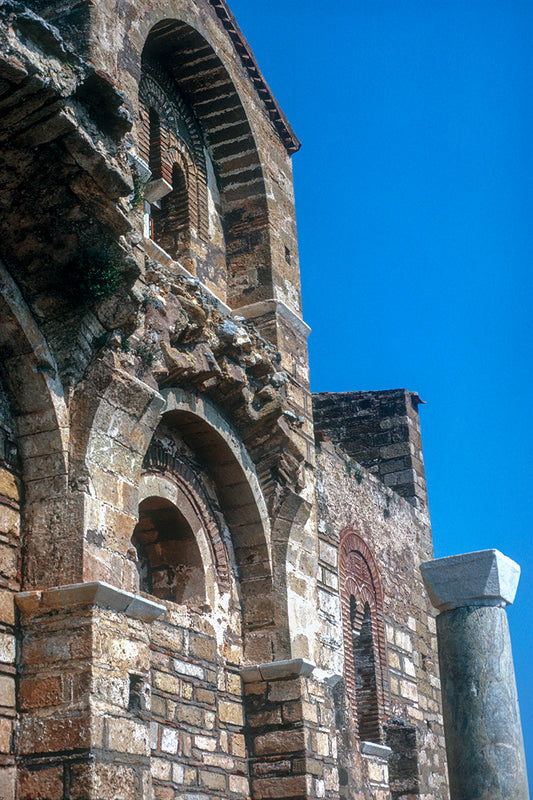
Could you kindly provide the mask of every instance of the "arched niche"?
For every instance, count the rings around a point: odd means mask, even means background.
[[[137,549],[140,583],[140,589],[153,595],[159,599],[172,601],[194,607],[202,607],[206,602],[206,585],[202,555],[193,529],[183,511],[181,503],[177,506],[169,500],[158,496],[151,496],[142,500],[139,506],[139,520],[134,531],[132,541]]]
[[[162,417],[164,425],[177,432],[194,455],[196,461],[216,489],[216,497],[231,542],[226,542],[223,535],[214,531],[208,534],[210,557],[220,585],[226,570],[234,570],[240,596],[246,656],[249,661],[260,660],[259,651],[272,653],[272,642],[275,637],[275,609],[272,574],[270,528],[267,509],[253,464],[237,434],[212,403],[205,398],[174,388],[162,392],[165,402]],[[188,484],[192,485],[194,474],[187,476]]]
[[[191,22],[167,18],[156,22],[147,34],[142,52],[138,132],[139,153],[156,168],[154,178],[167,183],[167,192],[171,192],[172,153],[181,150],[181,171],[186,181],[191,220],[196,219],[196,243],[189,241],[189,262],[184,251],[185,266],[196,271],[198,277],[213,289],[225,302],[234,307],[273,297],[271,248],[267,194],[263,170],[254,136],[245,107],[234,82],[213,44]],[[154,137],[154,113],[162,120],[176,119],[174,125],[161,125],[161,136],[156,148],[149,149]],[[217,242],[213,253],[210,245],[216,227],[212,221],[218,217],[221,222],[224,239],[223,253]],[[162,146],[168,155],[161,162],[161,169],[154,162],[154,151]],[[202,260],[202,229],[209,231]],[[176,141],[171,142],[171,127]]]
[[[361,740],[380,743],[382,739],[382,726],[386,717],[386,651],[383,608],[383,593],[378,569],[371,550],[364,541],[355,531],[348,529],[341,536],[339,551],[339,580],[344,646],[344,669],[346,693],[346,703],[354,729]]]
[[[163,599],[185,604],[196,609],[214,610],[221,596],[230,591],[233,604],[237,600],[235,593],[235,582],[231,566],[232,556],[228,551],[225,535],[202,482],[174,460],[163,462],[159,453],[158,465],[150,456],[151,447],[145,460],[145,467],[139,483],[139,522],[135,528],[132,540],[138,552],[138,567],[140,575],[140,589]],[[175,567],[180,571],[201,569],[202,577],[196,572],[188,589],[184,586],[173,596],[164,593],[164,577],[159,591],[152,578],[150,587],[150,572],[155,564],[152,556],[157,556],[159,565],[164,565],[160,558],[162,548],[152,551],[149,546],[172,540],[185,542],[183,547],[171,545],[168,551],[171,562],[165,562],[171,571]],[[201,592],[194,592],[194,585],[198,587],[201,581],[203,587]]]
[[[17,429],[24,478],[29,496],[33,494],[32,489],[40,491],[36,485],[48,478],[49,490],[60,493],[64,488],[66,480],[69,431],[68,413],[62,386],[54,358],[18,287],[5,267],[0,261],[0,338],[1,370],[5,386],[9,394],[11,406]]]
[[[54,357],[19,289],[4,265],[0,261],[0,372],[14,423],[22,482],[21,490],[22,514],[21,534],[22,548],[22,577],[23,589],[73,582],[81,575],[81,550],[74,541],[75,534],[65,530],[63,519],[68,518],[72,499],[67,490],[68,482],[69,416],[62,386]],[[69,539],[69,544],[62,560],[58,558],[59,549]]]

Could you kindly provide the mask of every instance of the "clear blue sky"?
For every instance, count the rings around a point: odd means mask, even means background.
[[[509,612],[529,771],[533,775],[533,683],[531,673],[533,586],[533,544],[531,532],[533,385],[531,372],[533,151],[533,2],[522,0],[344,0],[331,4],[294,0],[228,0],[255,53],[266,78],[304,146],[294,162],[305,320],[311,325],[310,354],[314,392],[406,387],[418,391],[427,404],[420,409],[436,556],[495,547],[521,563],[523,573],[515,604]]]

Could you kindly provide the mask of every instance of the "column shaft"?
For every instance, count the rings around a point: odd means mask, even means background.
[[[529,798],[522,733],[507,617],[505,608],[490,606],[458,607],[441,613],[437,619],[444,720],[451,792],[452,800],[525,800]]]

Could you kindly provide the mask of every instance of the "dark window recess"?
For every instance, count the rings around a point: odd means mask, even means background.
[[[140,590],[151,594],[160,599],[195,606],[204,605],[206,596],[205,577],[201,555],[192,528],[176,506],[164,498],[153,497],[145,499],[139,506],[139,520],[132,537],[132,541],[137,551],[137,567],[139,574]]]
[[[355,689],[358,727],[361,740],[380,743],[381,739],[378,703],[374,647],[373,643],[371,609],[367,602],[363,608],[357,606],[355,599],[352,594],[350,598],[350,618],[352,634]]]
[[[129,679],[129,695],[128,710],[134,713],[143,712],[147,710],[145,681],[142,676],[130,674]]]
[[[150,107],[149,114],[149,166],[152,173],[152,179],[156,179],[162,177],[162,159],[161,136],[161,126],[159,117],[156,111]]]
[[[286,245],[285,247],[285,259],[286,261],[290,266],[291,262],[291,254],[290,250]]]
[[[160,209],[152,208],[153,230],[153,240],[173,258],[177,258],[190,243],[190,232],[191,228],[189,208],[189,200],[187,184],[184,173],[178,164],[174,164],[172,175],[172,191],[160,200]]]

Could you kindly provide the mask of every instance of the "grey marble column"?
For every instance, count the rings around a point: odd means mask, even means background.
[[[420,566],[432,603],[441,612],[437,618],[437,630],[442,690],[444,723],[451,795],[452,800],[529,800],[525,757],[509,631],[505,606],[513,603],[520,575],[520,567],[495,549],[426,562]]]

